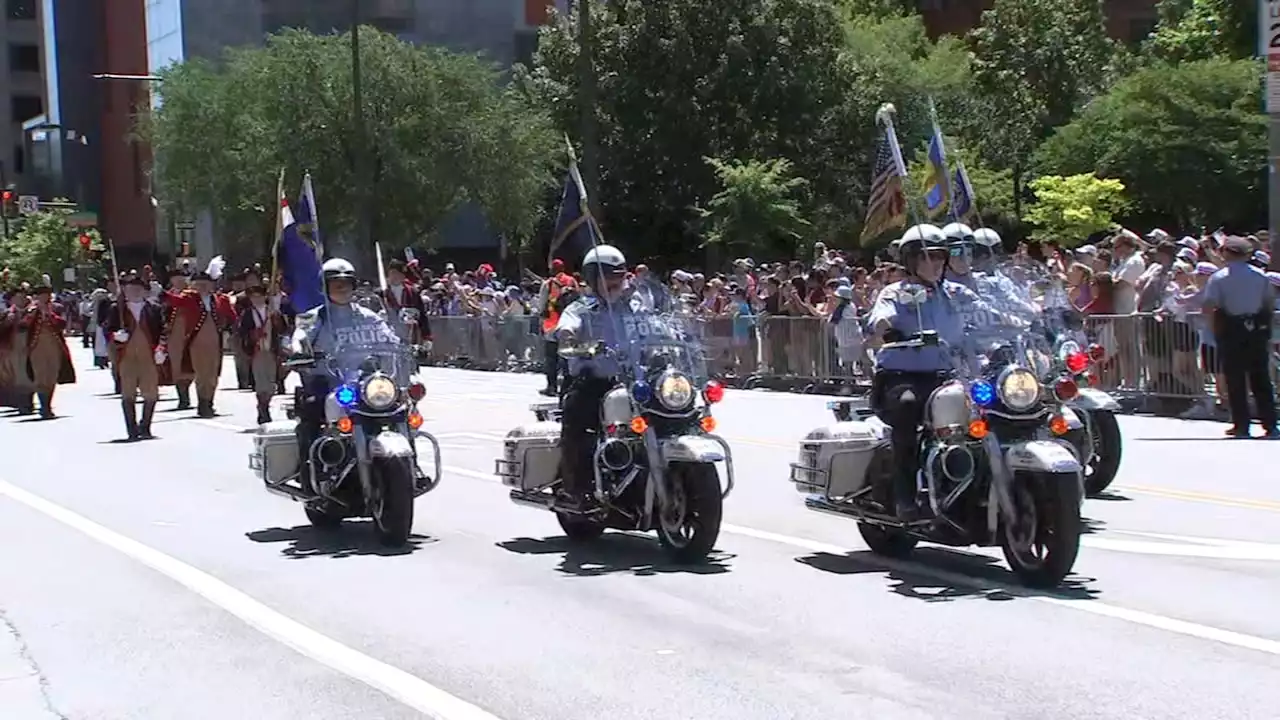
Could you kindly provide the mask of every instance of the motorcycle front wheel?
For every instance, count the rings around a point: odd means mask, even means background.
[[[691,463],[672,463],[667,470],[672,495],[669,499],[669,507],[660,508],[657,530],[659,541],[675,562],[684,564],[704,561],[715,546],[722,522],[723,500],[719,475],[714,465]]]
[[[1085,488],[1088,497],[1095,497],[1105,491],[1115,479],[1121,462],[1122,446],[1121,432],[1118,421],[1114,413],[1105,411],[1096,411],[1089,414],[1092,424],[1094,445],[1092,457],[1086,469]]]
[[[378,542],[387,547],[401,547],[407,543],[412,530],[414,515],[414,474],[411,464],[413,458],[401,457],[374,459],[372,469],[375,484],[380,486],[380,499],[371,507]]]
[[[1005,559],[1024,585],[1032,588],[1047,589],[1056,588],[1071,571],[1078,555],[1082,524],[1080,516],[1081,489],[1077,473],[1017,472],[1011,493],[1014,505],[1012,522],[1002,519],[1001,546]]]

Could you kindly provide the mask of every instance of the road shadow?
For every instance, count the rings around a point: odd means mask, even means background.
[[[524,537],[496,543],[498,547],[513,553],[532,555],[550,555],[559,554],[563,556],[557,570],[568,575],[590,577],[621,573],[631,573],[638,576],[679,573],[702,575],[726,574],[731,569],[727,562],[736,556],[714,550],[703,564],[680,564],[670,561],[656,539],[619,533],[607,533],[599,539],[591,541],[572,541],[564,535],[539,539]]]
[[[1224,435],[1220,437],[1145,437],[1130,438],[1131,441],[1148,442],[1207,442],[1236,441],[1240,439],[1232,436]],[[1256,436],[1259,440],[1262,436]]]
[[[1106,521],[1089,518],[1081,516],[1081,534],[1093,534],[1105,532],[1107,525]]]
[[[1131,502],[1133,498],[1111,491],[1106,491],[1100,494],[1088,497],[1087,500],[1094,500],[1106,502]]]
[[[66,416],[60,415],[56,415],[48,418],[37,415],[27,416],[15,421],[18,423],[26,423],[49,422],[61,419]]]
[[[868,550],[856,551],[843,555],[819,553],[797,558],[796,561],[822,571],[842,575],[881,574],[893,582],[891,591],[902,596],[927,602],[946,602],[968,598],[979,598],[991,601],[1007,601],[1036,594],[1075,600],[1095,599],[1102,593],[1091,586],[1097,579],[1072,574],[1053,592],[1024,591],[1018,578],[996,558],[938,547],[920,547],[915,550],[910,561],[893,560],[879,556]]]
[[[401,547],[385,547],[378,542],[372,521],[349,521],[343,521],[341,527],[330,529],[320,529],[310,525],[303,525],[287,528],[276,527],[246,533],[247,538],[256,543],[288,543],[280,550],[281,554],[292,559],[323,557],[338,559],[356,556],[401,556],[411,554],[425,545],[439,542],[436,538],[419,534],[411,534],[407,543]]]

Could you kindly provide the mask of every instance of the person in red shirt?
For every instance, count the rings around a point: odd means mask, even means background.
[[[222,333],[234,326],[236,316],[228,296],[214,292],[215,283],[211,275],[201,272],[192,277],[192,283],[197,293],[191,295],[183,294],[172,298],[177,310],[187,315],[187,338],[174,338],[170,341],[184,347],[182,372],[194,374],[197,396],[197,415],[202,418],[210,418],[216,415],[213,402],[220,374],[223,354]]]

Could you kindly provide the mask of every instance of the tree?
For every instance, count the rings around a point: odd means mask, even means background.
[[[981,26],[971,32],[975,55],[973,71],[977,92],[975,114],[986,121],[979,153],[993,166],[1012,169],[1015,201],[1019,195],[1027,158],[1054,127],[1067,123],[1080,107],[1106,88],[1113,78],[1114,44],[1106,35],[1101,0],[997,0],[991,9],[983,13]]]
[[[0,267],[9,272],[10,283],[38,281],[43,274],[48,274],[55,284],[61,283],[63,269],[76,266],[79,260],[88,260],[88,254],[80,245],[79,237],[83,234],[88,235],[91,241],[90,250],[96,252],[104,251],[102,240],[96,229],[80,230],[67,224],[68,210],[40,211],[23,218],[17,231],[9,242],[0,245]]]
[[[1162,0],[1158,6],[1159,22],[1155,31],[1145,44],[1145,50],[1156,59],[1172,62],[1218,58],[1229,59],[1245,59],[1255,56],[1258,35],[1257,18],[1258,3],[1254,0]]]
[[[1075,247],[1091,235],[1111,227],[1114,216],[1126,207],[1123,182],[1112,179],[1100,179],[1090,174],[1066,176],[1050,175],[1037,178],[1029,184],[1037,199],[1028,209],[1024,220],[1041,229],[1036,235],[1042,239],[1054,241],[1066,247]]]
[[[158,195],[188,209],[210,208],[229,231],[256,240],[269,238],[275,222],[275,184],[281,167],[298,179],[304,170],[313,173],[324,231],[331,234],[352,231],[357,221],[356,159],[362,143],[352,124],[349,36],[322,36],[291,30],[268,37],[265,47],[232,49],[218,65],[194,60],[162,70],[157,111],[140,126],[155,148]],[[466,200],[478,203],[496,229],[515,236],[530,231],[537,219],[561,143],[546,114],[530,106],[520,94],[502,84],[498,68],[478,57],[411,45],[372,28],[361,28],[365,145],[373,171],[374,232],[388,249],[432,236],[446,216]]]
[[[845,55],[844,30],[834,4],[826,0],[729,0],[725,2],[620,0],[593,8],[595,74],[599,79],[596,111],[600,129],[601,187],[588,189],[601,199],[606,235],[638,255],[685,259],[698,244],[699,212],[722,189],[716,170],[703,157],[786,159],[809,184],[799,203],[807,216],[821,220],[824,231],[854,237],[853,218],[861,218],[876,134],[872,116],[883,98],[877,81]],[[572,17],[543,29],[533,68],[518,72],[524,83],[572,137],[577,135],[578,118],[576,19]]]
[[[1265,207],[1267,160],[1267,120],[1261,109],[1261,64],[1254,61],[1209,60],[1148,67],[1121,81],[1110,93],[1094,101],[1075,121],[1060,129],[1038,152],[1036,166],[1040,172],[1058,174],[1092,173],[1121,180],[1139,209],[1173,220],[1179,228],[1224,224],[1242,228],[1259,226]]]
[[[709,222],[709,231],[706,236],[706,243],[739,249],[749,254],[784,255],[795,256],[802,233],[810,225],[802,216],[797,197],[806,184],[805,179],[791,176],[791,163],[783,158],[769,161],[726,162],[707,157],[706,161],[715,171],[723,187],[700,212]]]

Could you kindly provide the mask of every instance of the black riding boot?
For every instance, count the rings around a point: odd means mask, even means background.
[[[121,407],[123,412],[128,440],[135,440],[139,439],[139,431],[136,413],[136,404],[133,400],[125,399],[121,399]]]
[[[154,437],[151,430],[151,427],[156,405],[156,401],[152,400],[144,400],[143,404],[141,421],[138,427],[138,436],[142,439],[151,439]]]
[[[55,417],[52,407],[52,392],[47,392],[37,393],[40,405],[40,414],[41,418],[48,419]]]
[[[213,402],[211,399],[207,400],[198,398],[198,404],[197,415],[201,418],[213,418],[216,414],[213,406]]]
[[[190,389],[191,385],[189,381],[180,381],[175,383],[175,388],[178,399],[178,410],[188,410],[191,408]]]
[[[270,405],[271,395],[264,396],[259,395],[257,402],[257,424],[261,424],[271,423]]]

